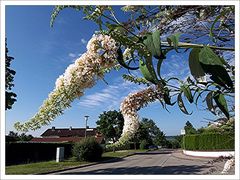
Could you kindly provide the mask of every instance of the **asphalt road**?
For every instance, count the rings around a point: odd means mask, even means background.
[[[134,175],[138,174],[151,175],[157,175],[155,174],[162,175],[162,174],[169,175],[180,175],[193,174],[191,175],[200,174],[220,174],[224,164],[224,162],[214,163],[215,164],[208,163],[213,159],[203,158],[197,158],[187,157],[179,152],[174,151],[170,150],[161,150],[157,151],[152,151],[150,152],[137,154],[132,156],[120,159],[115,160],[110,162],[101,163],[85,167],[78,168],[70,170],[63,171],[56,173],[52,174],[84,175],[82,174],[91,175],[102,174],[102,175],[106,174],[111,175]]]

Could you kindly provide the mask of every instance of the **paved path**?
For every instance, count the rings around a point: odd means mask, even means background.
[[[224,162],[215,163],[213,164],[209,163],[210,158],[195,158],[183,155],[180,151],[164,150],[160,150],[158,151],[153,151],[145,153],[140,153],[132,156],[117,160],[109,162],[101,163],[90,166],[73,169],[60,172],[53,174],[66,174],[70,175],[70,174],[74,175],[83,174],[91,175],[100,174],[109,174],[113,175],[126,174],[130,175],[132,174],[137,175],[135,174],[153,175],[160,174],[158,175],[165,174],[171,175],[200,174],[220,174],[224,164]]]

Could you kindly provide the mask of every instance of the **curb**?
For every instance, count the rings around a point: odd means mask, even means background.
[[[119,158],[113,158],[111,159],[99,162],[95,162],[81,165],[72,167],[66,168],[59,170],[55,170],[47,172],[41,173],[37,173],[33,175],[45,175],[49,174],[56,173],[63,171],[75,169],[80,168],[86,167],[99,164],[109,162],[114,161]],[[134,152],[136,153],[132,153],[121,157],[119,157],[123,159],[124,158],[138,154],[141,154],[141,152]],[[150,150],[145,151],[147,152]]]
[[[172,156],[176,158],[181,159],[192,161],[197,161],[195,160],[202,161],[206,161],[210,159],[216,159],[216,158],[202,157],[197,157],[183,154],[183,153],[184,152],[179,153],[181,154],[181,155],[181,156],[178,156],[176,154],[172,154]],[[182,157],[181,158],[182,154],[184,156]]]

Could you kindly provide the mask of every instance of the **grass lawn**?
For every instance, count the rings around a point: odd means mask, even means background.
[[[33,174],[44,173],[55,170],[60,170],[68,167],[72,167],[88,163],[89,162],[82,162],[70,161],[71,160],[62,162],[57,163],[56,161],[52,161],[33,163],[17,165],[6,166],[6,173],[7,175],[22,174],[22,175],[27,174]]]
[[[103,153],[102,157],[104,158],[107,157],[120,158],[125,156],[128,155],[139,152],[146,152],[146,150],[124,150],[120,151],[110,152]]]
[[[61,170],[63,169],[77,166],[90,163],[91,162],[78,162],[71,159],[69,160],[65,160],[67,161],[56,163],[58,162],[52,161],[42,162],[25,164],[17,165],[6,166],[6,174],[9,175],[14,175],[18,174],[19,175],[34,174],[45,173],[56,170]],[[132,154],[136,152],[146,152],[146,150],[122,150],[124,151],[109,152],[103,153],[101,162],[102,161],[115,158],[119,158]]]

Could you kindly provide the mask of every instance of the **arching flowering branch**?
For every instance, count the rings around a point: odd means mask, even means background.
[[[139,126],[139,116],[137,112],[139,110],[143,107],[147,106],[149,104],[148,103],[156,101],[158,98],[160,101],[163,96],[163,92],[161,88],[155,86],[151,86],[147,88],[138,92],[129,94],[124,100],[121,104],[120,109],[122,114],[124,118],[124,125],[122,134],[118,141],[115,143],[107,146],[107,148],[117,147],[123,145],[131,139],[135,134]]]
[[[107,35],[98,34],[93,36],[90,40],[87,45],[87,52],[85,53],[78,59],[66,69],[65,73],[56,80],[55,89],[50,93],[48,97],[43,103],[39,110],[27,123],[21,124],[18,122],[14,125],[17,130],[26,132],[30,129],[35,130],[45,125],[47,125],[59,115],[63,113],[64,109],[68,108],[73,100],[82,96],[86,88],[91,88],[95,83],[98,78],[103,78],[105,69],[112,67],[116,64],[116,58],[118,48],[114,39]]]

